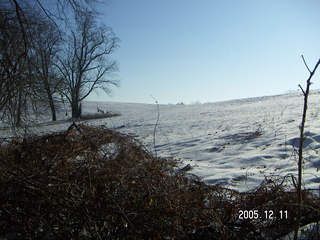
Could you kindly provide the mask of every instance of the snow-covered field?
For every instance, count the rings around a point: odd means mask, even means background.
[[[122,114],[114,118],[86,121],[90,124],[100,125],[105,123],[108,127],[116,128],[120,131],[134,136],[143,142],[151,152],[155,152],[155,148],[158,156],[181,158],[184,165],[189,164],[194,167],[191,172],[201,177],[205,182],[243,191],[250,190],[257,186],[268,176],[284,176],[290,174],[297,175],[297,156],[295,152],[299,146],[299,126],[301,122],[301,117],[303,102],[303,96],[299,93],[204,104],[186,105],[159,105],[160,115],[154,138],[154,131],[158,113],[156,104],[117,103],[107,102],[83,102],[83,113],[97,112],[97,107],[103,110]],[[320,160],[319,156],[320,140],[320,92],[315,92],[309,96],[309,104],[306,128],[307,139],[305,145],[304,184],[306,188],[319,189],[320,183]],[[43,126],[36,131],[45,132],[66,129],[70,123],[60,123]]]

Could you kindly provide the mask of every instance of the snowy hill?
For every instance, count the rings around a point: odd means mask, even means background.
[[[303,98],[301,94],[288,94],[277,96],[236,100],[209,104],[191,105],[160,105],[160,118],[156,130],[155,138],[157,154],[161,156],[170,156],[183,159],[184,164],[190,164],[194,167],[191,172],[196,174],[209,183],[217,184],[242,191],[246,191],[258,186],[265,176],[283,176],[291,174],[297,175],[297,161],[295,150],[298,146],[299,128],[303,103]],[[120,131],[134,135],[144,143],[154,153],[154,130],[157,119],[157,106],[148,104],[116,103],[87,103],[84,107],[89,112],[94,110],[95,106],[123,114],[119,117],[103,120],[96,120],[95,123],[106,124],[110,127],[119,128]],[[304,182],[306,188],[318,189],[320,181],[318,170],[320,169],[319,151],[320,145],[320,121],[319,117],[320,105],[320,93],[313,93],[310,97],[306,130],[308,138],[305,143],[305,159]]]
[[[106,102],[83,102],[83,113],[95,113],[98,107],[103,110],[122,114],[120,116],[111,118],[86,121],[87,123],[98,125],[105,124],[109,127],[116,128],[120,131],[134,136],[143,142],[150,151],[157,152],[157,156],[181,158],[184,165],[189,164],[193,167],[191,172],[201,177],[205,182],[245,191],[255,188],[268,176],[280,177],[293,175],[297,177],[297,158],[295,151],[299,145],[298,141],[303,101],[303,96],[298,93],[274,96],[246,99],[204,104],[186,105],[159,105],[160,115],[154,136],[155,125],[157,121],[157,105],[153,104],[120,103]],[[320,175],[318,171],[320,167],[319,153],[320,143],[320,121],[319,117],[320,107],[320,92],[314,92],[310,96],[306,127],[307,137],[305,144],[304,187],[314,189],[319,189]],[[61,122],[40,127],[34,132],[44,132],[65,129],[70,123]]]

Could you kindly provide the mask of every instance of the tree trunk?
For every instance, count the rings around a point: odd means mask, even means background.
[[[44,81],[43,79],[43,82],[47,96],[47,100],[48,99],[51,112],[52,117],[52,121],[56,121],[57,120],[56,115],[56,109],[54,101],[52,92],[50,88],[50,85],[47,79],[47,76]]]
[[[56,115],[56,109],[53,97],[51,92],[49,88],[47,88],[47,95],[48,99],[51,112],[52,117],[52,121],[56,121],[57,120]]]
[[[71,103],[72,113],[72,118],[78,119],[80,117],[79,114],[80,116],[79,112],[78,101],[75,101]]]
[[[22,106],[22,94],[23,93],[19,92],[18,97],[18,103],[15,119],[15,127],[19,127],[21,126],[21,122]]]
[[[52,121],[56,121],[57,119],[56,114],[56,110],[53,98],[51,97],[53,96],[49,97],[50,110],[51,110],[52,117]]]
[[[79,119],[81,119],[82,115],[82,106],[80,101],[78,108],[79,114]]]

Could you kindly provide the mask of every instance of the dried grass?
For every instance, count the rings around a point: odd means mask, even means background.
[[[248,193],[241,193],[215,186],[209,186],[200,181],[197,177],[175,168],[177,161],[170,159],[156,158],[134,139],[104,127],[91,127],[73,124],[67,131],[46,135],[13,140],[7,144],[0,146],[0,238],[5,239],[171,239],[262,239],[264,234],[276,229],[281,236],[290,230],[292,215],[295,211],[295,196],[282,182],[267,180],[255,191]],[[239,210],[288,210],[290,219],[277,219],[270,221],[246,219],[242,220],[238,217]],[[304,196],[306,222],[319,218],[319,201],[306,192]]]
[[[86,120],[97,119],[109,118],[119,116],[121,115],[119,113],[115,113],[109,112],[108,111],[104,113],[92,113],[82,114],[81,117],[82,120]]]

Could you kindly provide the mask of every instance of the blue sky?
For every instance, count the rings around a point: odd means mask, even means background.
[[[197,101],[204,102],[211,102],[242,98],[279,94],[298,89],[298,83],[305,87],[305,82],[309,74],[305,67],[301,58],[302,53],[312,70],[320,55],[320,0],[314,0],[163,0],[112,0],[100,9],[102,13],[101,21],[112,28],[121,41],[119,48],[111,57],[118,61],[120,71],[116,74],[121,83],[121,88],[112,88],[113,94],[109,96],[100,91],[91,95],[87,100],[96,101],[104,101],[154,103],[154,96],[161,104],[182,102],[189,103]],[[313,89],[320,88],[320,74],[316,74],[314,81]]]

